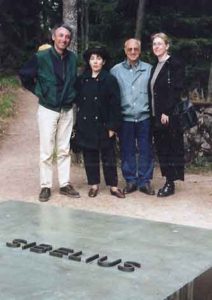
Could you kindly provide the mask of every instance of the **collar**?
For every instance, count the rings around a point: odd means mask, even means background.
[[[170,56],[169,54],[166,58],[160,61],[158,59],[158,63],[164,63],[169,60]]]
[[[65,58],[68,54],[69,52],[66,48],[64,51],[63,55],[59,54],[55,49],[54,46],[50,48],[50,50],[58,59]]]
[[[129,63],[127,59],[125,59],[122,63],[125,68],[128,69],[135,69],[137,71],[144,71],[146,69],[143,64],[141,60],[138,60],[133,66]]]
[[[102,69],[101,71],[95,79],[98,81],[100,81],[104,80],[108,73],[106,70]],[[91,70],[87,70],[82,74],[82,78],[85,79],[87,79],[92,78],[92,74]]]

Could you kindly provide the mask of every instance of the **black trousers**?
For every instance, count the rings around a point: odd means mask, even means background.
[[[167,180],[173,181],[178,180],[184,180],[184,149],[183,134],[181,131],[169,128],[164,128],[162,129],[154,129],[154,139],[156,151],[159,161],[162,176],[166,176]]]
[[[85,169],[87,177],[88,184],[91,185],[99,184],[100,182],[100,157],[101,159],[103,168],[103,172],[105,180],[106,185],[111,186],[117,186],[118,182],[117,170],[116,161],[115,146],[111,142],[111,147],[109,148],[97,149],[91,149],[83,148],[83,153]]]

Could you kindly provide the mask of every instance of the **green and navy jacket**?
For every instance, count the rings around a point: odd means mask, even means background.
[[[55,111],[60,112],[62,108],[67,110],[71,108],[76,94],[74,86],[76,80],[77,66],[77,62],[75,54],[73,52],[66,50],[63,57],[57,53],[53,46],[49,49],[37,52],[28,62],[23,65],[19,72],[20,78],[24,87],[29,90],[36,95],[39,99],[39,104],[47,108]]]

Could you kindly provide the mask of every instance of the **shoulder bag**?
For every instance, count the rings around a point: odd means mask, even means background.
[[[177,117],[178,123],[182,131],[184,131],[188,130],[193,127],[197,125],[198,121],[198,119],[197,114],[195,108],[192,103],[191,100],[187,99],[184,100],[180,99],[180,100],[176,105],[173,112],[173,117]],[[168,68],[168,83],[170,87],[171,81],[170,74],[170,70]]]

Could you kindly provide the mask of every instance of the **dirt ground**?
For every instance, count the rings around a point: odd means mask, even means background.
[[[71,179],[73,184],[80,192],[81,198],[77,199],[73,199],[63,196],[58,193],[58,185],[56,175],[56,169],[54,175],[54,185],[50,201],[43,203],[38,202],[38,195],[40,191],[39,184],[39,167],[38,163],[39,153],[39,149],[38,132],[36,119],[37,99],[29,92],[19,89],[17,93],[17,103],[16,116],[12,119],[8,128],[6,134],[0,142],[0,202],[13,200],[29,202],[33,202],[42,205],[50,205],[73,208],[110,214],[129,216],[137,218],[188,225],[212,229],[212,173],[206,175],[186,174],[185,182],[176,182],[176,194],[165,199],[161,199],[154,196],[148,196],[138,191],[129,195],[124,199],[119,199],[110,195],[107,187],[102,183],[99,195],[95,198],[90,198],[86,195],[88,190],[83,166],[72,164],[71,169]],[[156,190],[163,185],[163,180],[158,169],[156,169],[154,175],[153,183]],[[120,187],[124,187],[124,182],[120,173]]]

